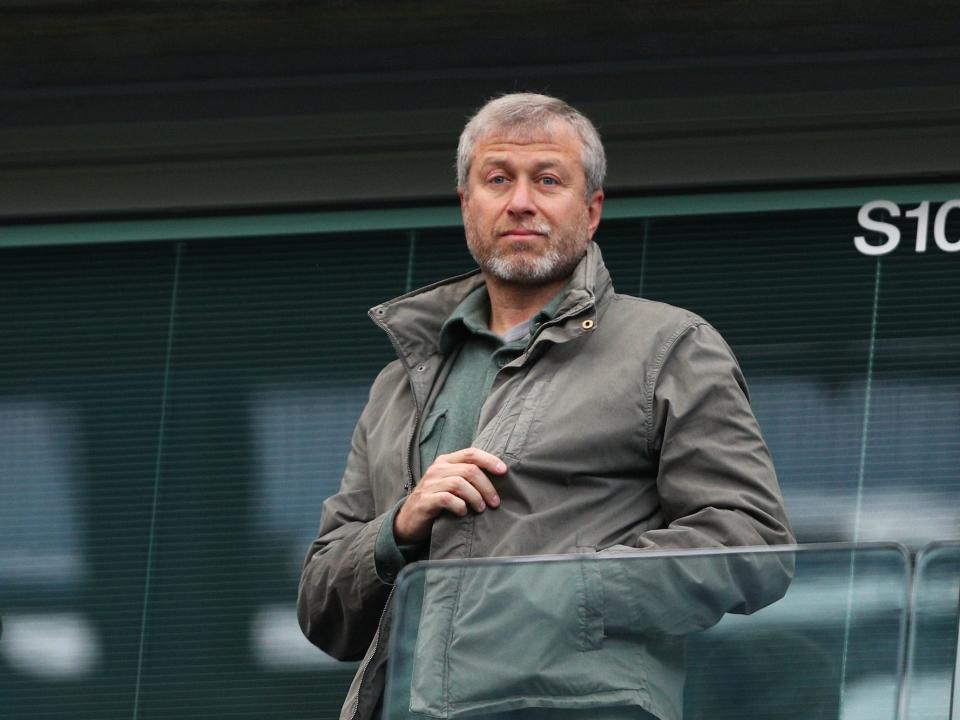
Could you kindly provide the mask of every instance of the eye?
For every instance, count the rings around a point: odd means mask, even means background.
[[[544,176],[540,178],[540,182],[544,185],[551,186],[555,186],[560,184],[558,179],[553,176]]]

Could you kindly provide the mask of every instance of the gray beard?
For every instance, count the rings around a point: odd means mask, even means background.
[[[548,226],[535,227],[537,231],[548,233],[552,239],[557,240],[543,254],[531,260],[507,257],[489,252],[489,248],[477,242],[477,231],[471,222],[465,221],[465,232],[469,251],[480,268],[488,275],[500,281],[516,285],[533,286],[540,286],[568,278],[585,254],[589,240],[583,241],[587,233],[586,226],[572,228],[569,232],[556,236]]]
[[[564,259],[555,248],[551,248],[532,262],[520,262],[499,256],[490,257],[482,264],[478,262],[483,270],[493,277],[504,282],[526,285],[542,285],[568,277],[579,262],[580,258],[570,259]]]

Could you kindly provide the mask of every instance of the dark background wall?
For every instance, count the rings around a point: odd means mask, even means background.
[[[268,2],[5,2],[0,10],[0,217],[15,217],[112,212],[441,200],[450,198],[452,150],[464,117],[490,95],[519,88],[555,93],[584,108],[597,122],[610,148],[610,191],[644,190],[956,176],[960,114],[957,31],[960,6],[947,0],[906,3],[853,1],[611,3],[589,6],[573,2]]]

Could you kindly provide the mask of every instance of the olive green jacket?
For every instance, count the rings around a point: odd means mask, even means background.
[[[579,553],[584,558],[637,550],[778,545],[793,543],[773,465],[750,407],[745,382],[732,352],[715,329],[698,316],[675,307],[615,293],[597,245],[591,243],[553,320],[539,327],[524,353],[500,371],[482,408],[474,445],[503,458],[509,471],[495,480],[502,506],[462,518],[446,514],[434,521],[429,552],[430,560]],[[455,574],[446,574],[427,596],[411,693],[411,710],[428,717],[450,718],[477,712],[538,706],[637,705],[665,720],[680,717],[683,676],[683,633],[713,624],[725,612],[750,612],[782,596],[791,573],[783,563],[709,562],[700,569],[687,565],[647,576],[632,574],[626,560],[583,562],[583,582],[571,586],[572,642],[550,642],[530,653],[552,652],[540,677],[505,684],[490,665],[490,675],[464,672],[450,643],[470,653],[468,617],[476,618],[486,589],[471,581],[477,592],[452,595],[471,599],[459,607],[442,588]],[[420,477],[415,442],[444,362],[436,346],[443,321],[483,278],[476,272],[426,287],[372,308],[369,315],[386,331],[399,356],[378,375],[354,434],[340,493],[325,501],[319,534],[308,552],[299,590],[298,619],[307,638],[337,659],[363,659],[340,717],[369,718],[383,690],[392,577],[378,577],[373,551],[383,519]],[[518,618],[497,601],[487,612]],[[486,586],[510,588],[510,584],[487,576]],[[489,655],[492,637],[475,638]],[[523,583],[512,588],[517,600],[525,596]],[[586,667],[577,653],[592,653]]]

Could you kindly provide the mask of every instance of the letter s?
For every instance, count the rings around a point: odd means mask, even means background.
[[[870,218],[870,213],[876,209],[887,211],[893,217],[900,217],[900,208],[894,203],[887,200],[877,200],[863,204],[858,213],[858,224],[867,231],[878,232],[886,235],[886,241],[879,245],[873,245],[868,243],[865,236],[855,236],[854,241],[856,249],[863,254],[871,256],[877,256],[886,254],[894,250],[898,246],[901,236],[900,230],[895,225]]]

